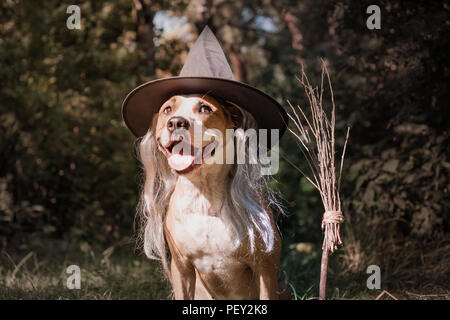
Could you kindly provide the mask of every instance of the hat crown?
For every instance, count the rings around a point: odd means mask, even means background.
[[[221,78],[230,80],[234,80],[231,68],[219,43],[217,39],[209,27],[205,26],[192,48],[190,50],[179,76],[184,77],[202,77]]]

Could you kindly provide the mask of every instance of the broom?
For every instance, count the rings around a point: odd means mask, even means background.
[[[349,136],[350,127],[348,127],[341,158],[338,178],[336,174],[335,161],[335,106],[333,92],[330,77],[325,63],[322,59],[322,72],[320,88],[312,88],[302,66],[301,80],[297,78],[304,88],[310,107],[311,115],[309,119],[300,107],[294,108],[288,100],[288,103],[293,112],[294,116],[288,114],[298,132],[288,129],[294,137],[309,166],[311,174],[309,175],[297,168],[314,187],[319,191],[325,210],[322,221],[322,228],[324,235],[322,250],[321,268],[319,290],[319,299],[324,300],[326,296],[326,284],[328,264],[328,257],[343,244],[340,235],[340,225],[343,221],[339,192],[340,188],[343,164],[346,147]],[[331,114],[331,119],[328,118],[323,107],[324,79],[326,75],[330,92],[332,109]]]

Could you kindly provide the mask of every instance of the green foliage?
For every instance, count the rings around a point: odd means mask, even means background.
[[[343,111],[353,123],[350,149],[352,166],[346,180],[347,191],[352,205],[349,211],[356,216],[366,216],[370,223],[379,225],[380,236],[394,237],[399,241],[416,238],[429,239],[442,238],[448,230],[448,215],[450,204],[447,200],[449,180],[448,164],[449,158],[448,109],[449,88],[448,83],[449,71],[444,67],[449,61],[448,55],[444,53],[444,44],[449,35],[449,30],[444,26],[449,8],[436,3],[430,6],[421,3],[411,6],[405,3],[394,3],[385,0],[379,4],[383,11],[382,29],[374,34],[361,29],[365,21],[352,24],[345,15],[357,15],[368,6],[343,6],[344,16],[335,15],[337,28],[336,37],[336,46],[342,54],[336,57],[336,66],[345,63],[347,71],[335,82],[340,89],[343,82],[353,93],[348,95],[338,88],[337,100],[348,106]],[[427,20],[433,20],[434,24],[427,24]]]
[[[10,236],[18,231],[53,233],[58,236],[75,236],[102,241],[117,239],[128,233],[132,226],[134,206],[136,201],[136,165],[132,155],[132,138],[123,127],[120,113],[121,101],[129,89],[137,84],[138,64],[139,58],[137,50],[123,44],[131,41],[134,31],[130,16],[126,19],[118,13],[131,10],[130,4],[118,3],[87,3],[81,6],[83,14],[83,30],[70,31],[65,27],[66,5],[55,1],[47,1],[44,7],[35,2],[28,1],[8,6],[9,2],[2,4],[2,9],[11,13],[2,19],[0,54],[2,87],[0,91],[0,149],[3,154],[0,175],[4,189],[2,194],[12,200],[6,211],[1,212],[2,236]]]

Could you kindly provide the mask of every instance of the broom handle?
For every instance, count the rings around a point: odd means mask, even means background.
[[[320,277],[319,290],[319,300],[326,300],[326,288],[327,274],[328,260],[328,256],[329,256],[327,248],[326,248],[322,250],[321,267]]]

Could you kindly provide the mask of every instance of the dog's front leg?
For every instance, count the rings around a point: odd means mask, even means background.
[[[173,258],[171,262],[171,282],[174,294],[175,300],[190,300],[194,299],[195,287],[195,271],[192,265],[187,262],[180,261]]]
[[[259,300],[279,300],[278,291],[278,286],[277,269],[276,265],[269,261],[259,265],[256,270],[257,276],[259,283]]]

